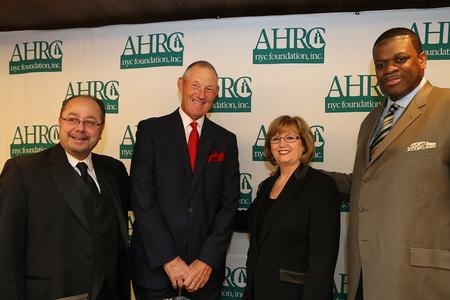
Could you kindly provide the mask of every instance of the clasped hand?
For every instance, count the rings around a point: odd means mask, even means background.
[[[189,292],[193,292],[204,287],[204,286],[208,281],[212,271],[211,267],[205,263],[197,259],[193,261],[189,266],[178,256],[177,257],[163,265],[166,273],[171,281],[173,288],[176,289],[179,287],[184,287]]]

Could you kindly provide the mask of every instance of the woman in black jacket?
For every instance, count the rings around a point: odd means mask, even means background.
[[[291,300],[333,300],[333,276],[339,248],[340,220],[340,206],[339,195],[334,180],[330,177],[310,167],[309,163],[314,155],[314,140],[309,127],[305,121],[299,117],[280,116],[270,124],[265,145],[265,158],[278,167],[276,173],[261,183],[256,197],[249,210],[237,212],[236,230],[250,232],[250,244],[247,256],[247,283],[244,299],[251,300],[272,300],[276,299]]]

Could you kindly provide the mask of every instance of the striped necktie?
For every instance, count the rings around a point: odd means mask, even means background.
[[[395,112],[399,107],[396,103],[392,104],[385,116],[382,123],[379,131],[373,140],[370,146],[370,156],[371,158],[374,152],[377,147],[389,132],[391,129],[393,125],[394,114]]]

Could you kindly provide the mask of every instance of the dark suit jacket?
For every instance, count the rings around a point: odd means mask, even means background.
[[[271,189],[279,175],[279,172],[263,181],[251,208],[245,213],[239,211],[236,228],[240,231],[247,229],[250,234],[250,244],[247,256],[247,284],[244,299],[259,300],[271,300],[276,299],[291,300],[331,300],[334,271],[339,249],[340,221],[340,203],[337,188],[332,178],[310,167],[301,166],[293,174],[278,197],[269,209],[263,222],[259,238],[256,237],[257,222],[263,201],[268,201]],[[243,223],[244,219],[248,219],[248,228]]]
[[[63,148],[59,144],[54,147],[36,154],[16,157],[7,161],[0,177],[0,299],[23,300],[27,299],[46,300],[91,292],[85,288],[91,286],[93,265],[92,252],[93,239],[78,185],[81,181],[76,176],[76,172],[69,163]],[[121,288],[123,299],[129,298],[129,282],[127,278],[126,245],[127,241],[126,220],[126,207],[128,183],[126,170],[122,163],[110,157],[92,154],[93,165],[103,194],[108,195],[113,199],[115,209],[118,217],[123,244],[120,262]]]
[[[163,268],[165,263],[179,255],[188,265],[197,258],[212,267],[213,271],[206,287],[221,287],[224,277],[224,266],[226,253],[233,229],[233,221],[238,204],[239,192],[239,172],[237,144],[235,135],[205,118],[198,147],[195,172],[191,170],[184,129],[179,112],[175,111],[171,114],[157,118],[150,118],[139,123],[131,166],[131,197],[135,220],[130,248],[131,270],[132,280],[141,286],[151,289],[171,288],[170,281]]]

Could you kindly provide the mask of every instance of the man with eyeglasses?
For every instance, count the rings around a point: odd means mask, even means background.
[[[417,300],[428,299],[450,299],[450,90],[434,87],[423,77],[428,60],[419,38],[414,32],[406,28],[392,28],[380,35],[373,47],[373,57],[378,84],[387,98],[383,104],[372,111],[362,123],[359,134],[353,174],[346,177],[341,174],[333,174],[341,191],[350,194],[349,243],[349,299]]]
[[[181,96],[181,106],[171,114],[142,121],[138,124],[137,135],[131,165],[131,200],[135,219],[130,247],[130,271],[136,298],[140,300],[159,299],[175,297],[181,287],[181,294],[192,300],[219,300],[225,273],[225,258],[233,227],[233,221],[238,204],[239,194],[239,169],[236,136],[208,119],[205,115],[212,106],[218,94],[218,76],[213,66],[205,61],[197,61],[189,66],[178,80],[178,89]]]
[[[0,298],[24,300],[29,299],[43,300],[65,298],[99,300],[121,300],[130,298],[129,282],[127,268],[127,229],[128,177],[123,163],[111,157],[90,153],[101,138],[105,122],[105,109],[102,101],[90,96],[75,96],[63,101],[59,119],[59,135],[60,143],[51,148],[35,154],[16,157],[7,161],[0,176]]]

